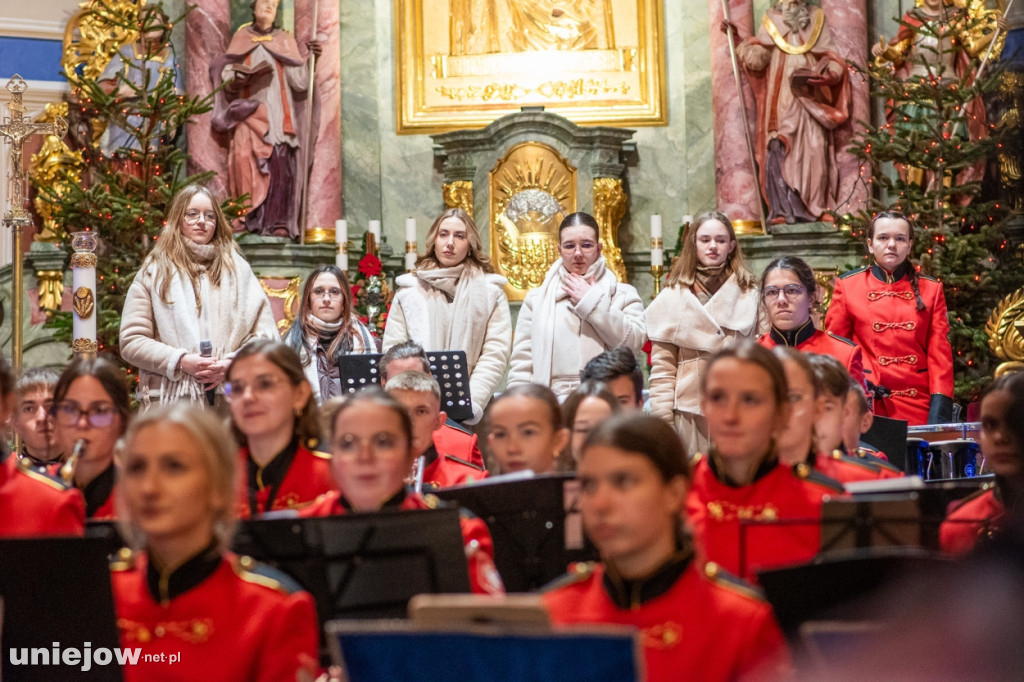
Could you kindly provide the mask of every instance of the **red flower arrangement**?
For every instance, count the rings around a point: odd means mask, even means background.
[[[386,279],[380,259],[372,253],[367,253],[358,262],[356,280],[351,286],[354,308],[361,322],[369,325],[369,314],[371,305],[377,308],[377,313],[370,330],[378,339],[382,338],[383,332],[392,295]]]
[[[382,265],[380,259],[371,253],[368,253],[359,261],[357,269],[359,273],[368,277],[382,274]]]

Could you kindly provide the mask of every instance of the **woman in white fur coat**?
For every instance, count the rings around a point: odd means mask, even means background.
[[[719,351],[740,339],[756,337],[758,330],[759,293],[756,280],[746,265],[729,218],[720,212],[708,212],[697,217],[685,236],[682,252],[670,271],[666,287],[648,307],[645,314],[648,332],[652,344],[650,382],[650,412],[677,428],[688,453],[707,452],[709,445],[708,428],[700,407],[700,379],[710,358]]]
[[[253,337],[279,338],[267,296],[235,243],[231,229],[214,195],[206,187],[191,185],[181,190],[172,201],[164,228],[128,290],[121,320],[120,349],[123,360],[139,369],[138,398],[144,411],[155,403],[183,400],[206,404],[219,389],[234,353]]]
[[[477,423],[505,373],[511,347],[511,316],[504,288],[508,280],[494,273],[489,257],[484,254],[477,226],[465,211],[454,207],[445,211],[431,225],[426,237],[426,253],[417,260],[415,271],[395,278],[398,289],[390,308],[383,337],[382,351],[407,340],[414,340],[427,351],[464,350],[467,356],[473,417],[468,423]]]
[[[565,217],[559,228],[559,246],[561,258],[551,266],[542,284],[527,294],[517,321],[508,385],[535,383],[549,386],[562,401],[580,384],[580,375],[587,362],[600,353],[618,346],[626,346],[635,354],[641,350],[647,339],[642,300],[633,286],[618,282],[604,262],[597,221],[587,213],[577,212]]]

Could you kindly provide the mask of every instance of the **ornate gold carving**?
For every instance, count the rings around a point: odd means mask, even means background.
[[[49,188],[58,197],[62,197],[70,186],[79,184],[86,167],[81,151],[74,151],[58,136],[48,135],[39,151],[31,157],[29,174],[35,185]],[[40,193],[34,200],[34,209],[42,220],[42,229],[34,235],[34,241],[56,243],[58,239],[57,231],[58,227],[53,215],[54,202]],[[35,121],[53,123],[68,117],[68,102],[47,104],[43,113]]]
[[[1016,137],[1019,141],[1023,135],[1021,111],[1024,107],[1024,74],[1013,71],[1006,71],[1000,75],[1000,98],[1005,107],[1000,126],[1012,137]],[[1003,186],[1009,197],[1014,211],[1024,211],[1024,189],[1021,184],[1024,177],[1019,143],[1011,145],[1002,145],[1001,150],[997,155],[1000,167],[1000,176]]]
[[[98,260],[95,253],[83,252],[76,252],[71,255],[70,262],[70,268],[94,268],[97,266]]]
[[[92,290],[85,286],[81,286],[74,291],[72,304],[74,312],[78,315],[80,319],[88,319],[92,314],[95,307],[95,297]]]
[[[76,72],[86,79],[98,78],[122,45],[134,43],[138,37],[138,27],[140,11],[146,2],[133,0],[86,0],[66,24],[63,42],[62,66],[69,79],[74,80]]]
[[[989,346],[995,355],[1005,361],[994,372],[997,377],[1011,371],[1021,371],[1024,367],[1024,287],[1007,296],[999,302],[986,322],[985,331],[989,338]]]
[[[330,244],[335,242],[335,237],[336,233],[335,228],[321,227],[315,227],[306,230],[305,241],[306,244],[312,244],[325,243]]]
[[[523,300],[528,290],[540,284],[551,264],[559,257],[557,235],[558,226],[564,215],[576,211],[576,169],[554,149],[542,143],[528,142],[513,146],[489,174],[491,217],[491,255],[498,272],[508,279],[506,292],[510,300]]]
[[[603,254],[607,264],[620,282],[626,282],[626,272],[620,249],[617,243],[617,232],[628,203],[628,196],[622,188],[622,180],[617,178],[594,178],[593,185],[594,215],[600,228],[600,240],[603,246]]]
[[[75,355],[86,354],[96,354],[98,351],[98,342],[95,340],[84,338],[77,338],[73,340],[72,347],[73,352]]]
[[[472,218],[474,214],[473,205],[474,198],[473,193],[473,181],[458,180],[443,184],[442,189],[444,201],[446,208],[460,208],[464,211]]]
[[[267,296],[272,299],[284,299],[284,319],[277,321],[278,331],[282,334],[290,328],[296,318],[300,293],[301,278],[297,276],[290,279],[284,288],[276,288],[267,284],[266,279],[281,279],[276,277],[259,278],[262,287]]]
[[[54,311],[60,310],[64,285],[63,280],[63,270],[36,270],[36,275],[38,291],[38,306],[45,312],[47,319],[51,318]]]
[[[630,89],[629,84],[613,84],[605,80],[587,79],[580,78],[567,81],[548,81],[531,88],[512,82],[507,83],[493,82],[478,86],[456,87],[439,86],[436,91],[447,100],[457,102],[478,100],[483,102],[500,101],[508,102],[517,101],[530,96],[558,99],[568,101],[584,98],[589,99],[601,96],[614,95],[627,96]]]

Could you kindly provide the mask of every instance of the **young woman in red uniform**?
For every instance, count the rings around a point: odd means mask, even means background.
[[[588,436],[577,468],[581,485],[579,505],[586,531],[601,552],[601,565],[578,565],[542,597],[554,623],[608,623],[639,628],[648,682],[688,679],[710,681],[744,678],[774,679],[786,665],[783,639],[768,604],[748,585],[713,564],[701,565],[681,527],[679,511],[691,482],[685,452],[673,428],[659,418],[637,415],[619,415],[601,423]]]
[[[795,257],[779,257],[770,262],[762,275],[760,289],[765,311],[771,326],[770,330],[758,338],[758,343],[769,348],[780,346],[791,347],[803,352],[824,354],[834,357],[844,365],[852,378],[863,383],[865,379],[861,349],[848,339],[817,329],[811,318],[812,307],[817,304],[817,284],[812,270],[803,259]]]
[[[832,333],[849,338],[862,348],[875,394],[874,414],[908,421],[910,425],[949,422],[952,416],[953,368],[946,303],[941,283],[918,273],[909,257],[913,246],[914,230],[908,218],[896,211],[884,211],[875,216],[868,231],[867,246],[873,257],[872,265],[846,273],[837,279],[825,326]]]
[[[751,342],[721,352],[711,360],[703,379],[703,404],[713,444],[710,454],[696,457],[693,485],[687,499],[687,511],[699,548],[706,558],[747,579],[754,579],[757,571],[810,560],[819,552],[821,503],[825,496],[842,494],[842,485],[804,463],[788,466],[779,462],[778,441],[785,429],[791,411],[785,373],[781,364],[767,348]],[[768,525],[741,525],[741,522],[759,522]]]
[[[55,466],[53,473],[61,475],[84,494],[87,519],[108,520],[116,517],[114,488],[115,484],[114,449],[117,441],[126,431],[130,417],[130,398],[122,370],[110,360],[100,357],[93,359],[77,359],[64,370],[54,389],[53,412],[55,416],[57,444],[69,460],[63,465]],[[84,445],[76,457],[76,444],[84,440]]]
[[[416,453],[412,445],[414,432],[411,419],[402,403],[373,386],[362,390],[339,405],[330,420],[332,467],[338,489],[322,496],[313,504],[298,511],[301,517],[315,517],[377,511],[383,509],[422,510],[436,506],[440,502],[430,495],[424,497],[406,490],[405,481],[411,470]],[[475,593],[504,594],[504,588],[493,561],[493,542],[484,520],[462,513],[460,523],[467,556],[469,576],[472,589]]]
[[[0,464],[0,538],[23,537],[46,535],[82,535],[84,531],[84,504],[80,492],[45,470],[38,469],[29,458],[19,458],[16,453],[6,452],[6,443],[0,443],[4,451]],[[5,423],[13,407],[16,396],[14,374],[6,360],[0,355],[0,423]]]
[[[221,682],[246,682],[312,679],[317,667],[318,629],[313,599],[284,574],[227,551],[234,525],[237,451],[221,421],[199,408],[182,403],[161,407],[142,416],[132,425],[118,454],[119,476],[118,491],[126,535],[138,552],[123,550],[111,565],[111,578],[122,648],[141,649],[139,664],[123,668],[126,681],[217,680]]]
[[[952,554],[966,553],[1004,526],[1010,518],[1024,518],[1024,374],[1004,375],[994,383],[981,402],[981,427],[980,440],[981,452],[996,477],[995,485],[982,490],[967,498],[950,514],[940,528],[940,543],[943,550]]]
[[[248,518],[272,511],[301,508],[333,488],[329,455],[318,451],[320,426],[317,407],[299,357],[292,348],[280,341],[257,339],[240,349],[227,370],[225,392],[230,405],[234,433],[240,444],[240,473],[244,481],[239,491],[238,517]]]

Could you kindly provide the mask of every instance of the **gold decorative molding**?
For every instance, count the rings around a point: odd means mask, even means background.
[[[62,138],[54,135],[47,135],[39,151],[30,158],[29,175],[36,186],[46,187],[58,197],[62,197],[70,186],[80,184],[86,165],[81,151],[73,151]],[[33,241],[52,243],[58,243],[58,226],[53,214],[55,205],[46,195],[38,194],[33,202],[35,210],[42,220],[42,229],[34,235]],[[68,118],[68,102],[50,103],[35,121],[53,123],[60,119]]]
[[[623,189],[621,179],[605,177],[593,179],[594,216],[600,228],[599,238],[602,245],[606,264],[620,282],[627,282],[627,275],[620,248],[617,243],[617,235],[619,226],[627,208],[628,196]]]
[[[289,329],[296,319],[301,283],[301,278],[297,276],[289,279],[286,287],[278,288],[268,285],[266,280],[285,279],[281,277],[260,277],[259,281],[264,292],[270,299],[283,299],[284,313],[284,319],[277,321],[278,332],[283,333]]]
[[[548,269],[560,256],[558,248],[558,226],[565,215],[576,210],[576,169],[552,147],[538,142],[526,142],[513,146],[495,165],[489,176],[489,198],[492,221],[490,229],[491,257],[498,273],[507,278],[506,292],[510,301],[523,300],[530,289],[542,283]]]
[[[39,308],[45,313],[48,319],[52,318],[54,312],[60,309],[61,305],[64,286],[63,281],[63,270],[37,270],[35,274],[37,279],[38,299]]]
[[[442,189],[443,197],[446,208],[459,208],[466,212],[471,218],[474,216],[473,205],[474,198],[472,181],[458,180],[442,184]]]
[[[823,328],[822,322],[831,303],[836,278],[839,273],[837,268],[830,269],[814,269],[813,273],[818,286],[819,301],[814,311],[819,316],[815,324],[820,328]]]
[[[1005,361],[995,371],[996,378],[1008,372],[1024,370],[1024,286],[1004,298],[999,302],[986,322],[985,331],[989,339],[989,346],[995,356]]]
[[[70,268],[94,268],[97,266],[98,260],[95,253],[83,252],[76,252],[71,255],[70,262]]]
[[[77,338],[73,340],[72,348],[74,355],[89,354],[95,355],[98,351],[98,343],[96,340],[84,338]]]
[[[92,290],[84,286],[80,286],[74,292],[72,302],[73,309],[80,319],[84,320],[89,318],[93,313],[95,306],[95,296]]]
[[[68,21],[65,28],[61,64],[67,77],[73,82],[79,77],[90,80],[98,78],[122,45],[134,43],[138,37],[141,10],[146,1],[126,0],[87,0],[81,3],[80,8]]]
[[[331,244],[335,243],[336,231],[334,227],[315,227],[306,230],[305,239],[305,244],[315,244],[324,243]]]

